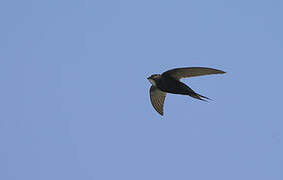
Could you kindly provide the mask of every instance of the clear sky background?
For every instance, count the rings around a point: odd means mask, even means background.
[[[61,0],[40,1],[36,0],[0,1],[0,80],[1,84],[0,119],[0,180],[78,180],[111,180],[115,179],[132,180],[158,179],[199,180],[215,179],[220,180],[283,180],[283,174],[283,87],[282,83],[283,51],[283,0],[239,0],[235,1],[211,0],[192,1],[178,0],[173,1],[151,0],[136,1],[130,0],[105,0],[101,1],[81,0],[77,1]],[[145,78],[152,74],[159,73],[172,68],[189,66],[205,66],[227,71],[227,74],[207,76],[182,80],[197,92],[213,99],[209,104],[189,97],[169,94],[165,100],[164,117],[160,116],[152,107],[149,98],[150,83]]]

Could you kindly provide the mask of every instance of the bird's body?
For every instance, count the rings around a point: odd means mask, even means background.
[[[166,95],[166,93],[179,94],[184,95],[188,95],[194,98],[205,101],[205,99],[210,99],[206,97],[196,93],[189,87],[185,84],[180,81],[181,78],[198,76],[212,74],[222,74],[226,72],[210,68],[198,67],[191,67],[189,68],[178,68],[167,71],[161,74],[154,74],[149,77],[148,78],[152,85],[150,89],[150,96],[151,102],[156,111],[160,114],[163,115],[163,106]]]
[[[163,77],[159,83],[157,83],[157,87],[161,90],[168,93],[179,94],[185,95],[189,95],[190,91],[190,88],[185,84],[171,77]]]

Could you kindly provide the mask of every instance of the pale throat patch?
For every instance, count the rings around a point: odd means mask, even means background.
[[[154,80],[150,79],[149,78],[150,83],[154,86],[156,86],[156,82]]]

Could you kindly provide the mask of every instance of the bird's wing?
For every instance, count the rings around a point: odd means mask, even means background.
[[[162,74],[163,78],[165,76],[170,76],[176,79],[180,80],[181,78],[185,78],[198,76],[214,74],[222,74],[226,72],[219,70],[211,68],[201,67],[187,67],[185,68],[178,68],[169,70],[163,73]]]
[[[156,111],[161,115],[163,115],[163,107],[166,95],[166,93],[160,90],[156,87],[155,86],[151,86],[150,91],[150,99],[153,106]]]

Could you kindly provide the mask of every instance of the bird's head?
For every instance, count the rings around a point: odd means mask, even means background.
[[[151,76],[147,78],[152,85],[155,86],[156,86],[157,83],[156,83],[161,77],[161,75],[159,74],[155,74],[151,75]]]

